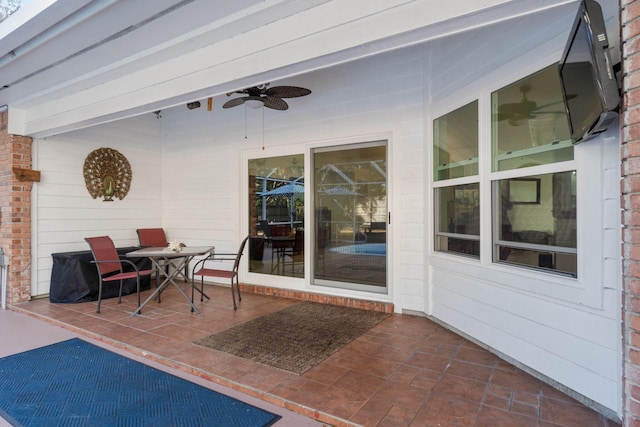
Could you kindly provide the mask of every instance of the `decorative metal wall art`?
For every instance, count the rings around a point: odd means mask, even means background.
[[[86,157],[83,168],[86,187],[92,198],[103,197],[103,201],[113,201],[113,198],[123,199],[128,193],[132,178],[132,173],[130,165],[126,157],[116,150],[109,148],[100,148],[93,151]]]

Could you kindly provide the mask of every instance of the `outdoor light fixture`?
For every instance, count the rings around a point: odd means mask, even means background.
[[[244,102],[247,107],[253,109],[257,109],[261,108],[264,104],[265,103],[261,100],[255,99],[248,99]]]
[[[187,103],[187,108],[191,110],[195,109],[200,108],[201,104],[199,101],[197,101],[193,102]]]

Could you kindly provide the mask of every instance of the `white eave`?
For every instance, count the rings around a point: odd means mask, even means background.
[[[577,0],[243,0],[213,2],[209,0],[66,0],[58,1],[32,0],[25,7],[0,24],[0,104],[9,106],[9,132],[22,135],[45,136],[169,107],[194,100],[218,95],[255,84],[280,79],[386,51],[427,41],[555,8],[565,13]]]

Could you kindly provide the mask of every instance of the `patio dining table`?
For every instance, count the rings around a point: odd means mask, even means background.
[[[162,274],[165,278],[157,287],[153,293],[133,312],[133,315],[140,314],[143,307],[150,301],[160,295],[163,290],[171,284],[174,285],[191,306],[192,311],[199,312],[193,301],[179,284],[175,280],[176,278],[195,256],[200,256],[207,255],[215,250],[215,246],[199,246],[187,247],[178,252],[166,247],[148,247],[140,249],[127,253],[126,256],[130,258],[148,258],[157,268],[158,274]],[[175,268],[166,270],[163,266],[163,261],[173,260],[177,261],[172,266]],[[190,287],[191,282],[187,281]]]

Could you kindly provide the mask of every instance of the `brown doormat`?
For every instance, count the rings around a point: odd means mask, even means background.
[[[195,344],[222,351],[294,373],[301,374],[341,348],[386,318],[389,314],[365,310],[308,302],[303,302],[273,313],[269,314],[202,339],[195,341]]]

